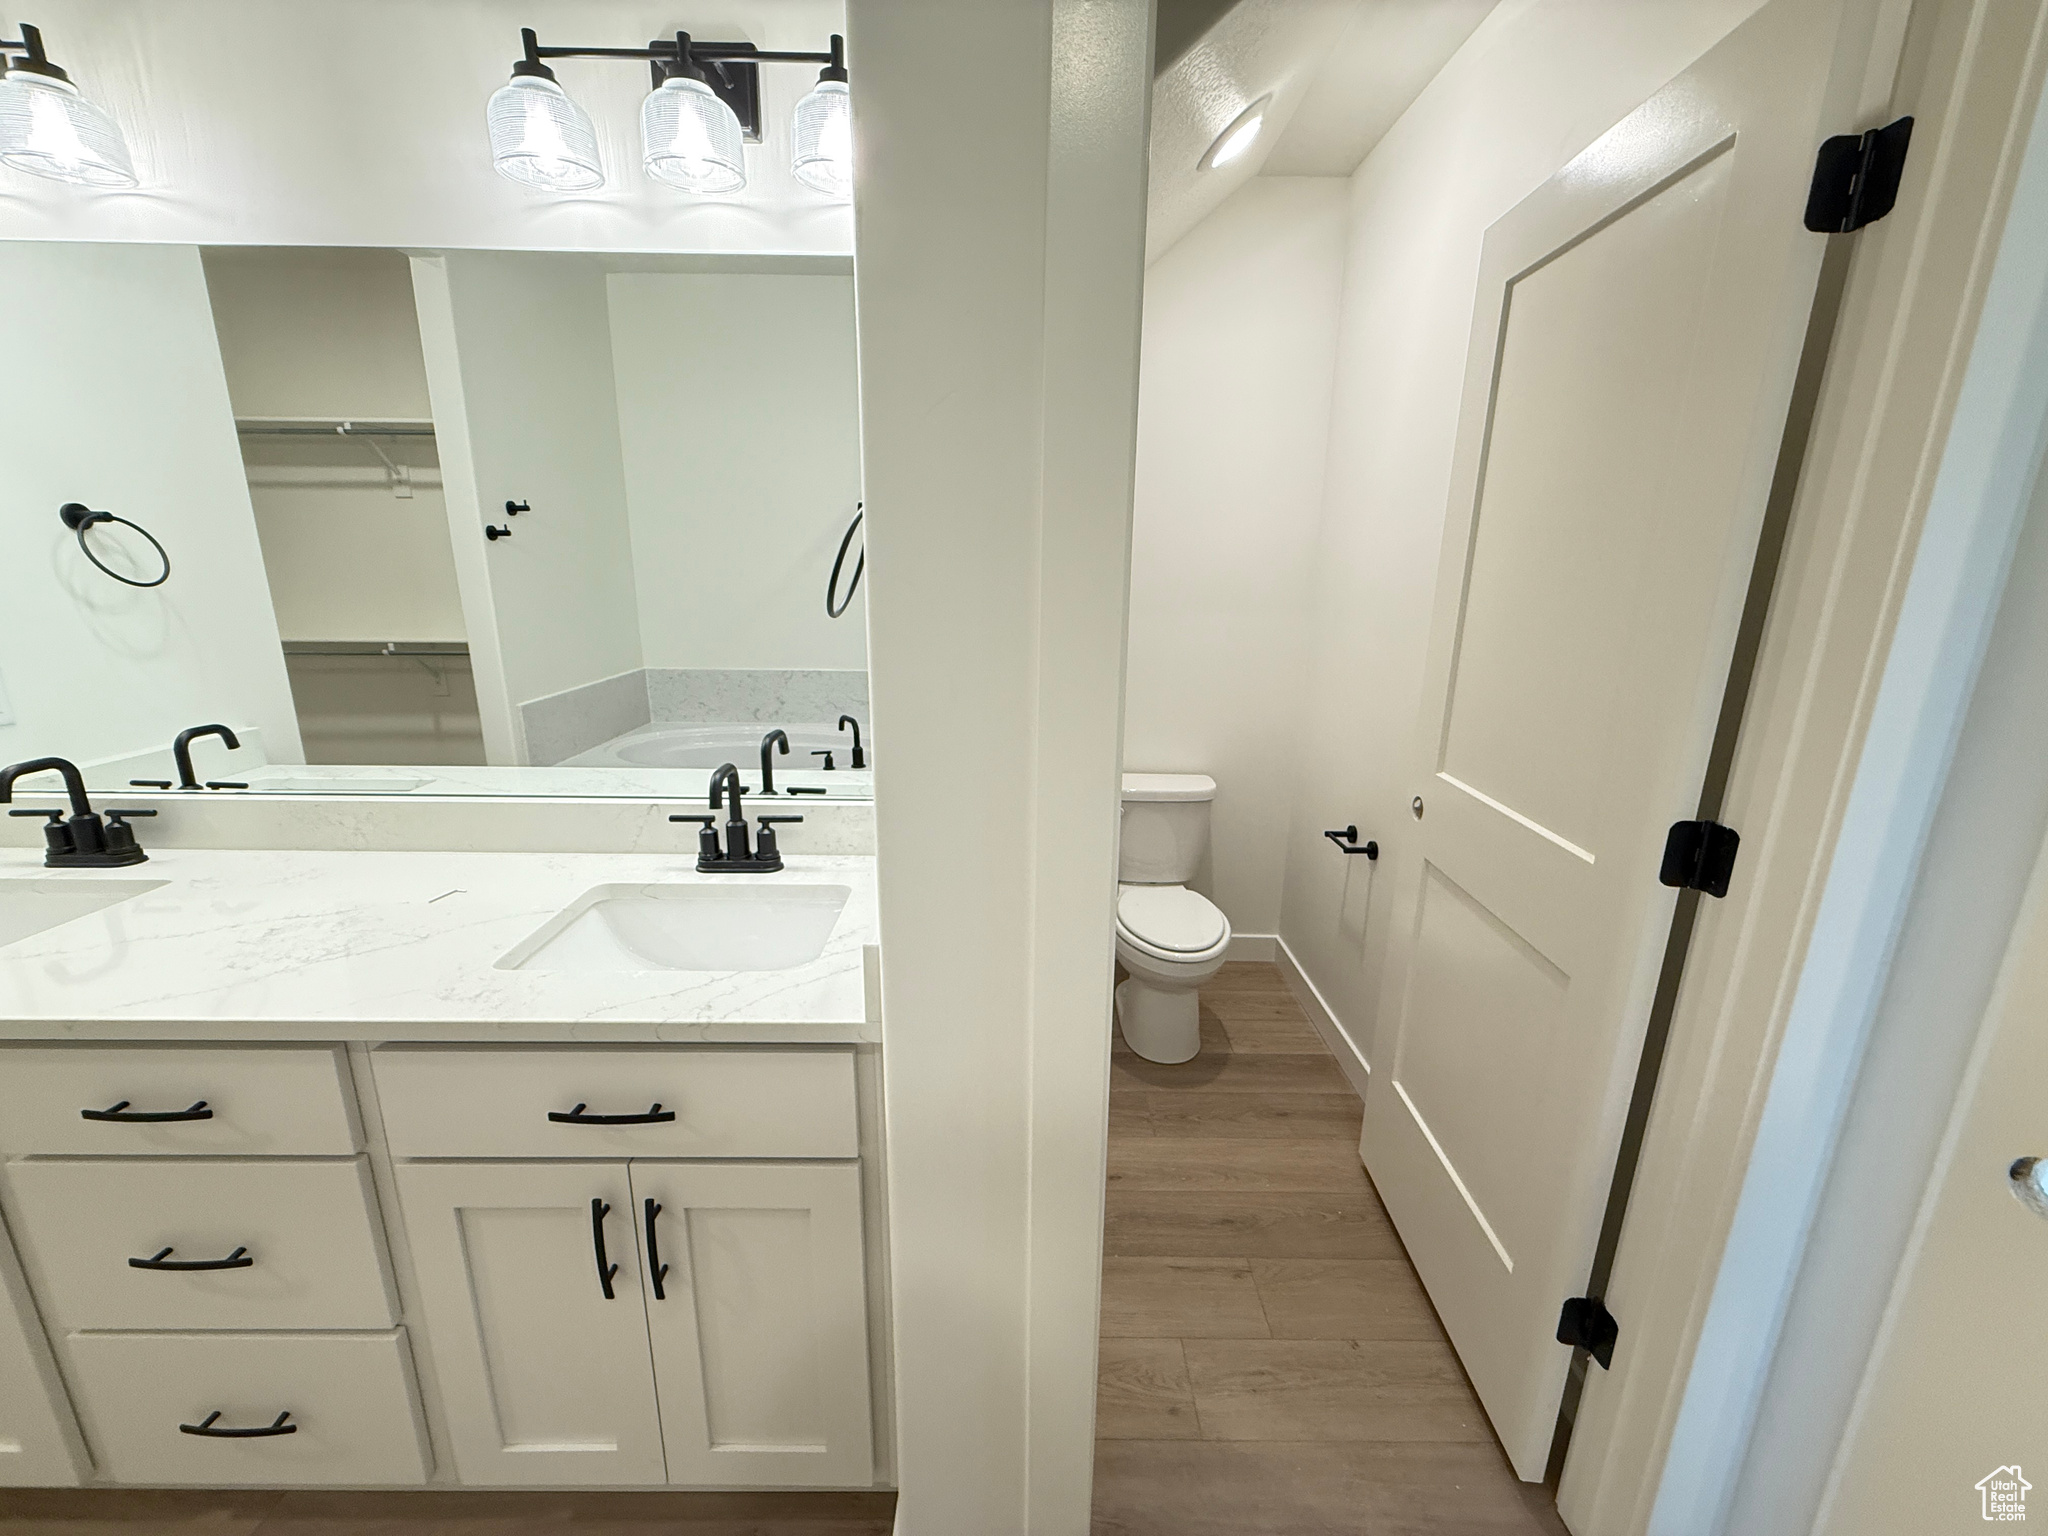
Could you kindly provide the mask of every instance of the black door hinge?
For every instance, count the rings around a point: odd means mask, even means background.
[[[1681,821],[1670,826],[1659,872],[1659,882],[1668,887],[1696,889],[1719,899],[1727,894],[1740,838],[1734,830],[1711,820]]]
[[[1610,1368],[1615,1344],[1618,1338],[1618,1323],[1599,1298],[1574,1296],[1563,1303],[1556,1334],[1558,1342],[1586,1350],[1603,1369]]]
[[[1806,230],[1830,234],[1854,232],[1887,215],[1895,207],[1914,119],[1907,115],[1880,129],[1828,138],[1819,149],[1804,220]]]

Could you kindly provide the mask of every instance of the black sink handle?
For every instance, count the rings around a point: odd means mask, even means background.
[[[148,1259],[132,1258],[127,1259],[128,1266],[134,1269],[169,1272],[196,1272],[241,1269],[253,1267],[255,1261],[245,1246],[238,1246],[225,1258],[209,1260],[173,1260],[169,1257],[175,1250],[167,1246]]]
[[[181,1423],[178,1427],[180,1433],[202,1437],[244,1439],[275,1437],[297,1433],[299,1426],[287,1422],[291,1416],[290,1411],[281,1412],[270,1425],[249,1427],[215,1427],[222,1414],[216,1409],[197,1425]]]
[[[91,1121],[136,1124],[211,1120],[214,1112],[205,1100],[197,1101],[185,1110],[152,1112],[130,1110],[130,1101],[124,1099],[104,1110],[81,1110],[81,1118]]]
[[[676,1111],[667,1110],[657,1101],[644,1113],[610,1115],[585,1113],[587,1105],[581,1101],[569,1112],[549,1112],[547,1119],[552,1123],[586,1125],[630,1125],[668,1123],[677,1119]]]

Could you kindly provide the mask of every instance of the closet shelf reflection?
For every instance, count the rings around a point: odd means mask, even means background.
[[[470,648],[462,642],[285,641],[281,645],[286,656],[318,656],[341,657],[384,656],[405,657],[430,656],[468,657]]]

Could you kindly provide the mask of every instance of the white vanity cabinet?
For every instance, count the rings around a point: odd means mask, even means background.
[[[392,1049],[373,1056],[388,1141],[400,1158],[395,1176],[459,1480],[474,1485],[866,1486],[874,1476],[861,1185],[851,1055],[841,1050],[475,1051]]]
[[[0,1485],[333,1486],[872,1487],[876,1472],[864,1168],[855,1050],[840,1045],[372,1046],[108,1044],[0,1046]]]
[[[74,1485],[82,1481],[86,1465],[83,1447],[52,1358],[38,1322],[27,1286],[0,1232],[0,1486],[37,1487]]]
[[[0,1048],[0,1188],[9,1232],[67,1391],[51,1405],[76,1417],[98,1478],[116,1483],[279,1486],[424,1484],[431,1469],[424,1423],[350,1079],[335,1047],[195,1047],[119,1045]],[[8,1344],[0,1341],[0,1420],[18,1411]],[[41,1470],[6,1480],[38,1484],[77,1481],[43,1455]],[[0,1294],[0,1337],[9,1332]]]

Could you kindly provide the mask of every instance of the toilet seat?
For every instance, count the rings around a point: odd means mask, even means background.
[[[1127,885],[1119,889],[1116,926],[1118,937],[1138,952],[1165,963],[1203,965],[1226,949],[1231,935],[1226,916],[1212,903],[1199,893],[1182,886]]]

